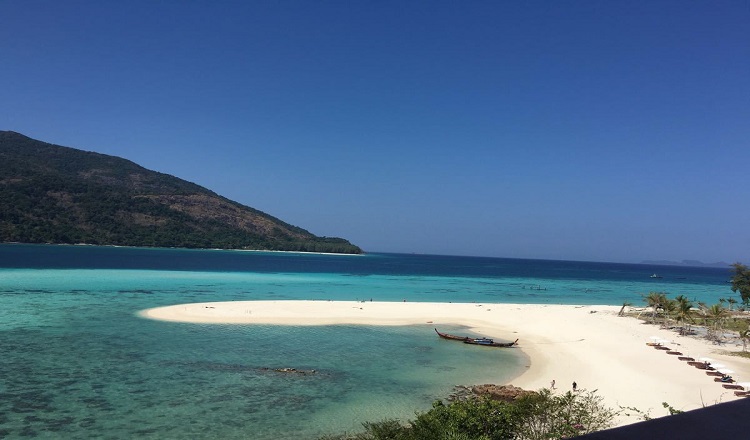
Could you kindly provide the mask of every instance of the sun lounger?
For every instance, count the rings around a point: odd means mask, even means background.
[[[655,346],[654,348],[658,350],[672,350],[668,347],[664,346],[659,345],[661,346]]]
[[[730,383],[723,383],[722,385],[725,389],[740,390],[744,390],[744,387],[741,386],[736,384]]]
[[[678,351],[667,351],[667,354],[670,355],[682,355],[682,353]]]
[[[687,356],[679,356],[678,359],[682,361],[695,361],[695,359],[691,357]]]
[[[748,397],[748,392],[746,391],[734,391],[735,396],[740,397]]]
[[[731,384],[734,386],[741,387],[736,389],[743,389],[745,388],[740,385],[736,385],[734,379],[724,380],[723,381],[721,377],[715,377],[714,380],[716,382],[721,382],[725,384]]]

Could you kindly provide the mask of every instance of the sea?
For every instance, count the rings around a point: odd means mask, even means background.
[[[405,254],[326,255],[298,253],[5,244],[0,245],[0,438],[205,439],[315,439],[325,435],[358,432],[363,422],[394,418],[405,420],[429,409],[434,401],[447,398],[457,385],[510,382],[529,366],[522,349],[491,349],[438,339],[430,324],[396,327],[342,325],[336,326],[215,325],[162,322],[139,318],[138,312],[151,307],[194,302],[252,300],[328,300],[564,304],[645,305],[643,296],[654,291],[712,304],[730,296],[731,268],[716,268]],[[469,330],[451,325],[441,330],[469,335]],[[313,374],[281,373],[287,367]]]

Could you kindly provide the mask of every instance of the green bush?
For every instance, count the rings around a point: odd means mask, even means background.
[[[435,402],[431,410],[417,414],[416,419],[404,423],[394,420],[363,423],[364,432],[352,435],[324,437],[328,440],[502,440],[507,439],[530,440],[542,440],[567,438],[609,428],[616,413],[604,405],[595,391],[589,392],[582,390],[574,393],[570,392],[560,395],[554,395],[545,389],[536,393],[532,393],[513,402],[496,401],[485,398],[476,398],[445,404],[440,401]]]

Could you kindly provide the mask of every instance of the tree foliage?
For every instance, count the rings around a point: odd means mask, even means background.
[[[687,329],[685,329],[684,325],[686,321],[694,322],[693,315],[693,306],[692,302],[687,299],[684,295],[679,295],[675,298],[674,302],[676,306],[674,312],[677,320],[682,326],[680,330],[680,334],[684,335],[689,332],[689,324]]]
[[[743,303],[746,306],[750,306],[750,270],[747,266],[737,262],[732,265],[735,271],[735,273],[731,280],[732,285],[731,286],[732,291],[736,293],[739,292]]]
[[[542,440],[568,438],[608,428],[612,423],[615,412],[603,405],[601,397],[594,392],[581,391],[555,395],[546,389],[528,395],[512,402],[497,401],[484,398],[472,399],[445,404],[438,400],[428,412],[417,414],[416,419],[403,423],[393,420],[364,424],[364,432],[352,435],[324,437],[329,440],[497,440],[506,439],[529,440]]]
[[[362,253],[361,249],[341,238],[319,237],[267,214],[224,198],[196,184],[168,175],[148,170],[132,162],[120,158],[48,144],[12,132],[0,131],[0,242],[118,245],[129,246],[274,250],[343,253]]]
[[[747,344],[749,340],[750,342],[750,329],[748,325],[747,321],[743,321],[741,327],[738,331],[738,335],[743,345],[743,352],[747,352]]]
[[[656,317],[658,310],[662,309],[663,310],[668,302],[669,301],[665,293],[659,292],[650,292],[645,298],[648,306],[652,308],[652,323],[655,322]]]
[[[747,344],[750,340],[750,331],[747,330],[749,325],[746,314],[732,310],[732,305],[737,302],[731,299],[720,298],[718,303],[710,305],[699,301],[696,305],[683,295],[679,295],[672,299],[667,298],[665,294],[657,292],[651,292],[648,296],[644,296],[644,300],[652,310],[649,320],[653,323],[658,322],[662,325],[668,325],[670,320],[676,320],[680,325],[680,334],[694,334],[691,328],[692,324],[704,326],[706,330],[706,337],[721,343],[725,335],[725,330],[736,332],[743,343],[743,351],[747,350]],[[729,303],[728,309],[724,304]]]

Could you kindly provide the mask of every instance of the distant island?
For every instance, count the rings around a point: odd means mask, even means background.
[[[289,251],[360,254],[363,250],[343,238],[319,237],[299,227],[291,225],[263,212],[230,200],[196,184],[165,174],[146,169],[126,159],[42,142],[12,131],[0,131],[0,242],[110,245],[156,247],[204,248]]]
[[[656,265],[673,266],[707,267],[728,268],[732,265],[726,262],[704,263],[700,261],[696,260],[683,260],[679,262],[675,261],[665,260],[643,260],[640,264]]]

